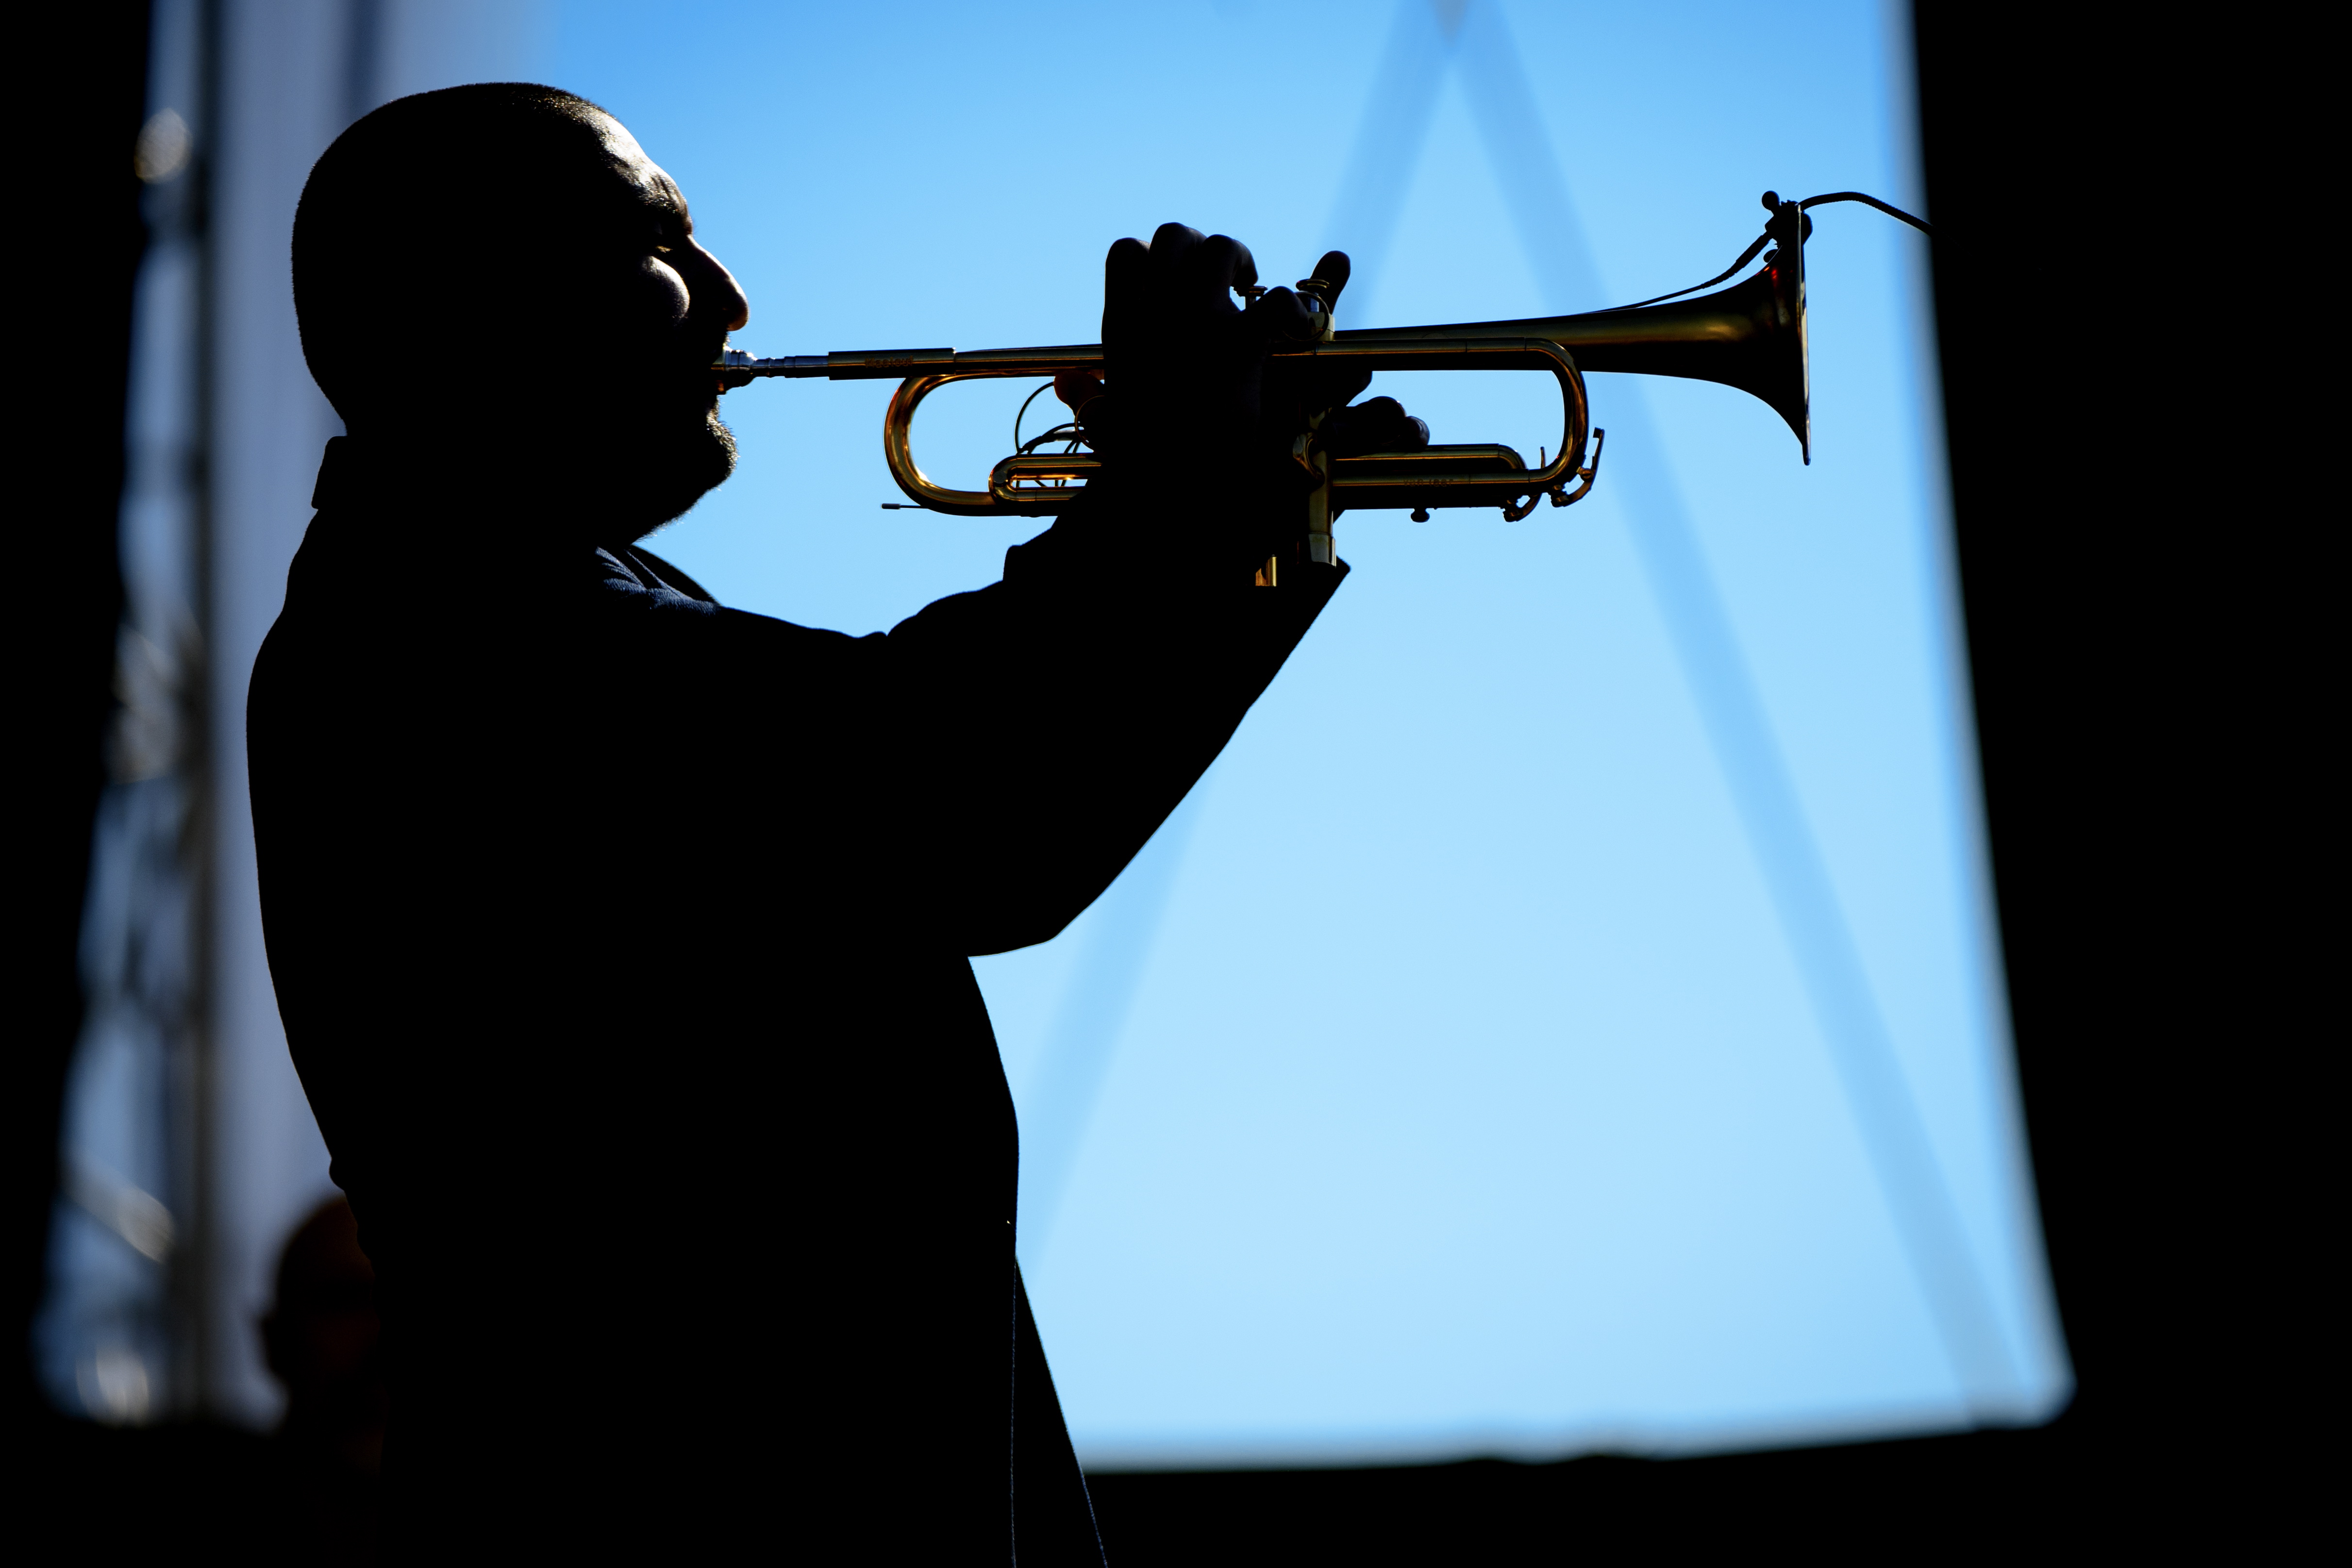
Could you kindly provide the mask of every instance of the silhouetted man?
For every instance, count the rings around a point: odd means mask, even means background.
[[[1098,1562],[1088,1505],[1013,1259],[1018,1134],[970,956],[1050,939],[1105,888],[1213,760],[1343,575],[1295,559],[1304,512],[1282,454],[1301,412],[1361,390],[1266,376],[1264,346],[1310,331],[1307,310],[1285,289],[1238,309],[1229,287],[1256,281],[1244,248],[1174,226],[1112,248],[1105,309],[1109,394],[1087,410],[1111,473],[1046,533],[1008,552],[1003,582],[935,604],[887,634],[855,639],[729,610],[635,542],[728,476],[734,457],[709,366],[749,308],[734,279],[696,240],[677,188],[602,110],[553,89],[504,85],[401,100],[348,130],[312,172],[294,232],[295,288],[308,363],[345,421],[250,693],[251,779],[270,957],[290,1046],[378,1273],[392,1390],[385,1500],[396,1551],[675,1557],[743,1551],[816,1561]],[[1391,402],[1340,412],[1360,447],[1421,438]],[[1285,559],[1276,589],[1250,586],[1269,554]]]

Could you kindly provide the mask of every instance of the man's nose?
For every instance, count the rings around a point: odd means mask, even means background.
[[[749,321],[749,305],[747,297],[730,269],[713,255],[697,246],[707,276],[694,280],[693,287],[698,304],[726,320],[728,331],[741,330]]]

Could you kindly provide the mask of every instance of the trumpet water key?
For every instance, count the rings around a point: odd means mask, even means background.
[[[1680,376],[1735,386],[1761,399],[1784,418],[1810,462],[1810,405],[1803,244],[1813,225],[1804,209],[1828,202],[1861,201],[1927,232],[1928,225],[1871,196],[1847,191],[1789,202],[1768,191],[1762,200],[1771,216],[1764,232],[1724,274],[1690,289],[1619,309],[1547,318],[1337,331],[1326,310],[1319,341],[1275,351],[1274,357],[1342,358],[1369,370],[1549,371],[1562,395],[1563,426],[1558,446],[1533,468],[1513,448],[1499,444],[1432,445],[1419,450],[1335,458],[1318,449],[1312,430],[1299,435],[1294,454],[1318,479],[1309,498],[1309,554],[1330,560],[1329,520],[1346,509],[1411,509],[1419,519],[1433,509],[1497,506],[1507,519],[1524,518],[1545,499],[1564,507],[1591,491],[1606,432],[1592,428],[1583,371]],[[1104,371],[1099,343],[976,351],[932,348],[761,358],[730,348],[714,367],[724,388],[762,378],[900,381],[884,418],[884,456],[892,476],[913,506],[963,516],[1053,515],[1104,462],[1086,450],[1083,427],[1066,424],[1024,445],[997,463],[984,489],[953,489],[930,479],[915,460],[911,437],[915,412],[930,394],[953,382],[993,378],[1048,378]],[[1688,298],[1738,273],[1762,255],[1757,272],[1718,291]],[[1319,307],[1325,291],[1311,279],[1300,284],[1301,298]],[[1055,454],[1033,449],[1057,442],[1070,448]]]

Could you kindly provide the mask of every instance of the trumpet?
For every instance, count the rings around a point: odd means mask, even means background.
[[[1829,201],[1860,200],[1927,232],[1927,224],[1867,195],[1847,192],[1788,202],[1767,191],[1762,202],[1771,216],[1764,234],[1717,279],[1633,306],[1559,317],[1337,331],[1328,308],[1333,290],[1319,279],[1302,281],[1299,292],[1321,319],[1318,340],[1273,351],[1269,357],[1344,360],[1363,370],[1549,371],[1560,391],[1564,423],[1558,447],[1531,468],[1517,450],[1500,444],[1432,445],[1419,450],[1335,458],[1318,449],[1312,430],[1297,437],[1293,455],[1310,473],[1307,555],[1331,561],[1330,520],[1345,509],[1410,509],[1418,521],[1434,509],[1497,506],[1507,520],[1526,518],[1545,499],[1564,507],[1591,493],[1606,431],[1591,427],[1585,370],[1675,376],[1732,385],[1762,400],[1787,422],[1810,463],[1810,402],[1803,245],[1813,226],[1803,209]],[[900,381],[884,418],[884,453],[891,475],[913,506],[963,517],[1055,515],[1104,467],[1075,424],[1022,444],[992,468],[986,490],[949,489],[928,477],[913,457],[915,413],[929,395],[954,382],[1103,372],[1099,343],[961,352],[941,348],[760,358],[729,348],[714,366],[724,387],[761,378]],[[1759,272],[1718,292],[1681,300],[1738,273],[1769,245]],[[1050,454],[1033,449],[1057,439],[1072,449]]]

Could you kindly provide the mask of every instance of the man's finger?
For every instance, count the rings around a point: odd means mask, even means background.
[[[1319,281],[1328,285],[1325,297],[1328,303],[1335,307],[1340,293],[1345,288],[1351,275],[1351,261],[1344,251],[1334,250],[1326,253],[1318,262],[1312,274],[1299,285],[1303,290],[1309,283]]]
[[[1150,251],[1145,244],[1132,237],[1123,237],[1114,242],[1106,257],[1106,281],[1114,286],[1130,286],[1144,278],[1149,265]]]
[[[1207,237],[1183,255],[1168,275],[1175,293],[1170,303],[1187,310],[1205,308],[1216,314],[1232,314],[1239,309],[1231,300],[1234,287],[1255,285],[1258,271],[1247,247],[1226,235]]]
[[[1149,289],[1151,263],[1150,255],[1144,244],[1129,237],[1114,242],[1107,256],[1102,332],[1105,342],[1124,342],[1144,324],[1139,317],[1149,310]]]
[[[1383,396],[1336,411],[1324,424],[1325,447],[1334,457],[1354,457],[1374,452],[1416,451],[1427,447],[1430,437],[1426,423],[1408,414],[1394,399]]]
[[[1181,224],[1171,222],[1161,225],[1155,230],[1150,244],[1150,255],[1153,282],[1162,290],[1172,292],[1180,288],[1184,268],[1193,253],[1208,237],[1200,231]]]

